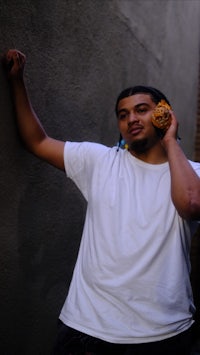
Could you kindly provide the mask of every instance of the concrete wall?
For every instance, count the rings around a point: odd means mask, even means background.
[[[17,47],[27,55],[27,63],[25,75],[33,105],[48,133],[56,138],[63,139],[96,141],[111,145],[116,144],[118,137],[114,108],[116,97],[121,90],[130,85],[143,84],[152,85],[162,90],[169,98],[179,118],[182,144],[187,156],[192,158],[194,144],[197,95],[200,33],[199,28],[200,4],[198,0],[52,0],[44,1],[33,0],[7,1],[0,0],[0,43],[1,53],[12,47]],[[1,163],[0,186],[0,248],[1,252],[0,265],[0,279],[1,318],[0,327],[0,353],[4,355],[49,355],[54,340],[57,318],[67,293],[79,245],[85,210],[85,202],[71,182],[67,181],[64,174],[34,157],[25,150],[19,138],[14,120],[14,114],[6,78],[1,67],[0,72],[0,105],[1,109],[0,132],[1,146],[0,159]]]

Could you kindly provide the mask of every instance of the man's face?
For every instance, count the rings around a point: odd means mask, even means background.
[[[129,151],[145,151],[151,147],[155,144],[160,140],[157,134],[155,129],[152,124],[151,119],[152,113],[156,105],[152,100],[151,96],[148,94],[139,93],[125,98],[119,101],[118,108],[118,124],[119,130],[123,138],[129,146]]]

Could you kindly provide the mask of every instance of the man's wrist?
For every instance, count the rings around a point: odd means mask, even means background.
[[[177,139],[174,137],[168,137],[167,139],[163,139],[162,144],[167,153],[168,153],[171,148],[174,148],[179,145]]]

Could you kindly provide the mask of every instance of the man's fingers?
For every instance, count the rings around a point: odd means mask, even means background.
[[[17,64],[24,63],[25,59],[25,55],[21,52],[15,49],[11,49],[7,52],[6,57],[7,62],[9,62],[13,61],[15,63],[19,63]]]
[[[22,72],[24,68],[25,60],[26,59],[25,55],[21,52],[15,49],[10,49],[5,55],[3,59],[3,63],[5,66],[8,72],[8,74],[13,74],[21,71]]]
[[[10,59],[7,63],[7,68],[9,72],[10,72],[14,64],[14,60],[12,59]]]

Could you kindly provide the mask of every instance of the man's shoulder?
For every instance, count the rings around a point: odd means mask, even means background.
[[[79,142],[75,142],[67,141],[65,147],[65,156],[70,157],[70,158],[74,156],[79,157],[82,159],[87,159],[85,160],[91,159],[99,161],[99,159],[107,157],[113,157],[117,155],[117,148],[116,146],[112,147],[110,147],[100,143],[91,142],[87,141]]]

